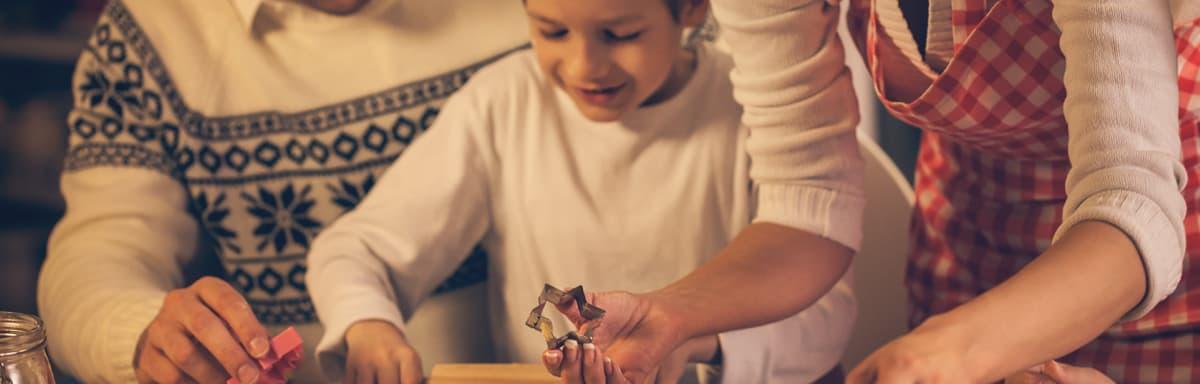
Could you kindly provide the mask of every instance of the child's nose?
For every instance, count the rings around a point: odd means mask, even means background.
[[[611,68],[611,61],[608,56],[608,50],[603,44],[587,41],[587,39],[578,39],[571,53],[566,67],[566,75],[577,81],[590,81],[603,79],[608,73]]]

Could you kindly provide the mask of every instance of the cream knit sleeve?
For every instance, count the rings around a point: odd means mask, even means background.
[[[858,120],[858,111],[849,71],[844,62],[844,50],[836,32],[838,7],[821,0],[713,0],[713,11],[736,64],[731,76],[736,98],[744,107],[743,122],[751,132],[746,146],[751,159],[751,177],[759,190],[755,222],[772,222],[803,230],[831,239],[852,249],[857,249],[861,240],[861,221],[865,202],[862,191],[862,161],[858,152],[855,131]]]
[[[1057,0],[1054,5],[1054,20],[1062,31],[1061,46],[1067,61],[1065,81],[1067,95],[1064,110],[1070,133],[1069,154],[1072,165],[1066,184],[1068,197],[1064,209],[1064,222],[1055,235],[1056,240],[1076,224],[1085,221],[1102,221],[1120,228],[1136,245],[1145,266],[1147,286],[1144,300],[1126,315],[1125,320],[1137,319],[1149,311],[1175,289],[1180,280],[1185,246],[1183,219],[1186,207],[1180,191],[1187,181],[1187,174],[1181,163],[1181,146],[1179,137],[1177,68],[1170,9],[1167,0],[1132,2],[1116,0]]]
[[[188,210],[189,200],[180,180],[175,175],[175,162],[171,149],[177,136],[178,118],[162,104],[161,88],[145,72],[143,60],[129,44],[119,28],[106,16],[100,20],[79,61],[72,82],[74,106],[68,119],[70,142],[61,187],[66,203],[66,214],[53,231],[38,286],[38,307],[48,329],[49,349],[56,366],[84,382],[133,382],[134,350],[140,335],[158,311],[167,292],[183,284],[182,266],[194,256],[199,228]]]

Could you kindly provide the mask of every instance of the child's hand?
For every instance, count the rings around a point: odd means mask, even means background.
[[[561,378],[561,382],[565,384],[628,384],[624,374],[619,367],[598,348],[593,344],[589,343],[581,346],[575,340],[568,340],[561,349],[551,349],[543,352],[543,363],[551,373]]]
[[[717,336],[712,335],[693,338],[684,343],[661,362],[658,368],[655,382],[662,383],[677,383],[684,374],[689,363],[708,363],[712,361],[717,352],[719,346]]]
[[[687,337],[681,333],[676,321],[668,316],[661,302],[649,294],[633,294],[626,292],[613,291],[600,293],[587,293],[589,302],[607,311],[592,335],[598,349],[602,349],[605,355],[611,358],[614,367],[619,367],[629,381],[636,383],[655,379],[658,368],[673,352],[687,341]],[[584,325],[585,321],[572,301],[559,304],[558,309],[585,334],[587,327],[595,324]],[[568,362],[569,352],[561,356],[564,363]],[[588,365],[584,360],[584,369]]]
[[[365,320],[353,324],[348,329],[345,336],[348,349],[345,383],[387,383],[420,384],[423,378],[420,358],[398,329],[390,323],[379,320]]]
[[[567,341],[562,350],[554,349],[543,352],[543,363],[551,373],[561,377],[563,383],[570,384],[584,383],[623,384],[628,382],[619,366],[604,355],[602,351],[593,344],[578,345],[575,341]],[[689,363],[705,363],[711,361],[717,350],[718,344],[716,336],[705,336],[689,340],[668,355],[647,379],[659,383],[676,383],[682,377]]]

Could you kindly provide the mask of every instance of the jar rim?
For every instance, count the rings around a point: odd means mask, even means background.
[[[46,340],[43,322],[37,317],[32,315],[14,312],[0,311],[0,357],[6,357],[25,353],[43,347]]]

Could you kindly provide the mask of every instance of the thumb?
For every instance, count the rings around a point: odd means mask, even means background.
[[[652,360],[656,359],[644,355],[644,350],[627,344],[615,346],[606,352],[613,362],[613,367],[620,367],[629,383],[640,384],[648,382],[652,384],[657,376],[658,368]]]
[[[584,296],[586,302],[579,302],[574,296],[566,295],[563,301],[555,304],[557,310],[562,314],[578,328],[589,320],[584,318],[579,308],[583,306],[587,303],[594,303],[596,297],[594,293],[585,293]]]
[[[1096,369],[1085,367],[1078,367],[1065,364],[1061,364],[1054,361],[1050,361],[1045,364],[1044,370],[1044,374],[1059,383],[1065,384],[1096,383],[1101,383],[1110,384],[1115,382]]]

